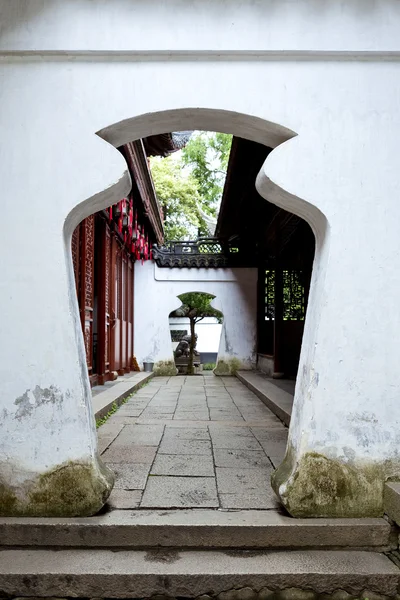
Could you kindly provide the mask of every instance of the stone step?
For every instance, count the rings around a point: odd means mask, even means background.
[[[170,598],[183,597],[193,598],[205,594],[219,596],[219,600],[263,600],[268,598],[268,590],[289,590],[282,598],[307,600],[314,597],[310,590],[319,594],[345,590],[354,597],[376,597],[371,594],[381,594],[391,598],[396,596],[400,571],[387,557],[379,553],[350,551],[287,551],[281,552],[231,551],[164,549],[146,550],[85,550],[81,549],[61,550],[5,550],[1,552],[0,569],[0,591],[7,596],[114,598],[146,598],[156,595],[165,595]],[[308,589],[308,596],[300,595],[290,588]],[[345,598],[342,591],[336,597]]]
[[[146,511],[140,510],[115,510],[104,515],[88,518],[0,518],[0,542],[2,546],[25,546],[133,548],[162,546],[166,547],[241,548],[346,548],[385,550],[389,549],[390,526],[386,520],[377,518],[353,519],[295,519],[280,514],[276,511],[246,510],[231,511],[192,509],[167,511],[159,510]]]
[[[109,382],[102,386],[101,385],[102,390],[93,395],[92,400],[93,409],[96,419],[102,418],[109,412],[115,402],[119,407],[127,397],[138,390],[154,376],[154,372],[137,372],[132,375],[118,378],[115,382]]]
[[[384,493],[384,510],[387,515],[398,525],[400,525],[400,482],[389,482],[385,484]]]
[[[287,427],[290,424],[294,395],[279,387],[279,383],[263,374],[252,371],[237,371],[236,375],[240,381],[254,393]]]

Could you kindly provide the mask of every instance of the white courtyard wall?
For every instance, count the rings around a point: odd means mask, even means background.
[[[197,350],[202,353],[218,353],[222,326],[214,317],[206,317],[196,324],[197,345],[196,346]],[[170,333],[172,330],[185,331],[190,335],[190,323],[189,319],[180,317],[181,318],[169,318],[169,325]],[[172,342],[172,349],[175,350],[179,343],[180,342]]]
[[[400,218],[398,152],[400,133],[400,3],[396,0],[324,0],[245,0],[229,3],[222,0],[91,1],[87,0],[0,0],[0,172],[2,217],[0,224],[2,267],[0,305],[1,313],[0,480],[11,511],[40,513],[51,509],[30,504],[30,494],[43,476],[85,465],[90,471],[96,460],[96,441],[70,255],[71,230],[87,215],[114,202],[129,191],[130,183],[122,156],[112,147],[145,135],[192,128],[227,131],[274,147],[256,182],[261,195],[307,219],[316,234],[317,248],[286,463],[274,485],[292,514],[375,515],[382,511],[382,483],[387,477],[400,478],[400,371],[398,367],[400,256],[398,225]],[[93,511],[105,495],[103,488],[94,502],[79,510],[81,514]],[[335,482],[341,479],[344,496],[335,502]],[[56,513],[66,512],[65,504],[58,498]]]
[[[179,295],[189,292],[202,292],[215,295],[212,306],[223,313],[224,318],[218,348],[218,360],[229,364],[233,360],[240,368],[249,369],[255,366],[256,334],[257,269],[169,269],[159,268],[151,262],[135,267],[134,298],[135,302],[134,345],[135,355],[140,365],[144,362],[165,363],[172,363],[174,359],[172,349],[169,320],[169,314],[180,306]]]

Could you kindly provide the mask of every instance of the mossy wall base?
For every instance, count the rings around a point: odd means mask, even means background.
[[[2,474],[0,465],[0,516],[66,517],[91,516],[97,513],[104,505],[112,490],[114,483],[114,473],[102,463],[98,457],[89,462],[68,462],[49,471],[26,480],[21,486],[15,486],[12,481],[8,483]]]
[[[155,376],[176,376],[178,371],[176,367],[175,363],[172,359],[168,361],[158,361],[154,366],[153,373],[154,371]]]
[[[216,367],[213,372],[216,376],[234,376],[236,372],[241,369],[242,365],[241,361],[235,358],[227,360],[218,360]]]
[[[389,473],[400,472],[394,465],[385,465],[377,463],[350,465],[315,452],[307,452],[296,462],[293,450],[289,447],[284,460],[273,474],[271,480],[273,489],[289,513],[294,517],[335,517],[339,518],[364,517],[378,517],[383,515],[383,487]]]

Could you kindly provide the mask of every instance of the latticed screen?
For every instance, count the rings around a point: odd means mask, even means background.
[[[216,242],[212,242],[206,241],[208,242],[202,242],[198,243],[198,252],[202,254],[206,253],[209,254],[215,254],[220,253],[222,252],[222,248],[220,244]]]
[[[184,337],[188,335],[188,331],[186,330],[171,330],[171,336],[172,342],[180,342],[183,338]]]
[[[266,270],[265,275],[265,316],[266,320],[273,320],[275,316],[275,270]]]
[[[294,321],[304,320],[305,316],[305,300],[304,279],[302,271],[291,271],[285,270],[282,272],[283,286],[283,320],[296,320]],[[266,270],[265,275],[265,320],[273,320],[275,316],[275,270]]]

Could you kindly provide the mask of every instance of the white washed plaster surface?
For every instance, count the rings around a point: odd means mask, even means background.
[[[256,321],[257,269],[160,269],[151,262],[135,266],[135,304],[134,347],[137,360],[141,364],[145,361],[159,362],[173,360],[172,346],[170,333],[169,314],[180,306],[179,295],[189,292],[204,292],[216,296],[211,305],[223,313],[224,318],[218,348],[218,360],[239,359],[244,368],[250,368],[255,365]],[[199,340],[201,323],[198,324]]]
[[[398,147],[400,132],[400,66],[394,53],[399,52],[400,5],[397,1],[257,2],[112,2],[67,1],[37,2],[1,0],[0,5],[0,48],[23,53],[14,58],[3,54],[0,63],[0,172],[2,216],[0,234],[3,262],[0,284],[2,361],[0,371],[2,385],[0,454],[10,463],[18,457],[21,480],[32,470],[38,472],[67,460],[93,456],[96,444],[70,258],[66,268],[71,231],[81,218],[117,200],[130,189],[122,156],[94,133],[106,127],[102,135],[115,145],[143,135],[179,129],[200,128],[226,131],[275,146],[289,139],[269,155],[257,183],[260,194],[310,220],[317,237],[317,252],[292,422],[291,441],[298,455],[312,449],[348,461],[397,459],[400,445],[400,374],[398,363],[400,268],[398,225],[400,221]],[[36,387],[56,386],[65,401],[36,407],[28,420],[15,420],[17,398]],[[213,60],[201,53],[184,60],[160,54],[154,61],[150,50],[258,50],[265,55]],[[24,50],[103,50],[103,57],[23,57]],[[230,110],[267,121],[219,112],[209,113],[201,109]],[[141,61],[128,52],[148,48],[150,54]],[[156,111],[170,111],[126,121],[113,129],[112,124]],[[107,50],[127,50],[125,56],[106,56]],[[297,58],[296,52],[311,50],[311,56]]]

